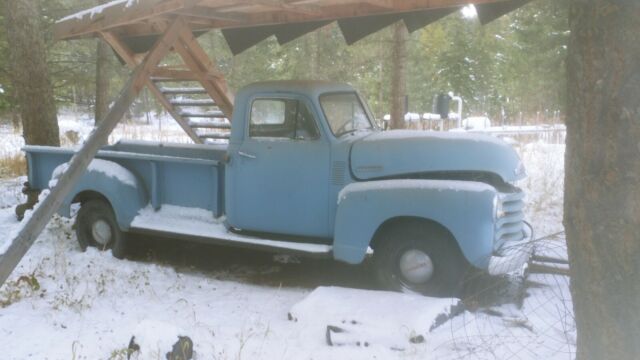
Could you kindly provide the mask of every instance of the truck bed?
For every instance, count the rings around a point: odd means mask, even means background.
[[[115,162],[133,173],[142,184],[152,207],[158,210],[163,204],[204,209],[210,211],[218,218],[224,213],[223,189],[224,175],[224,166],[221,161],[226,154],[226,145],[207,145],[167,144],[155,142],[129,141],[122,141],[114,145],[103,147],[95,158]],[[26,146],[24,150],[27,157],[29,182],[32,189],[39,190],[47,189],[53,172],[59,165],[69,161],[76,149],[36,146]]]

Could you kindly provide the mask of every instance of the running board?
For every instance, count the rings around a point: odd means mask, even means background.
[[[274,252],[282,252],[303,254],[316,257],[327,257],[331,255],[334,248],[330,245],[284,241],[237,234],[228,230],[222,217],[218,219],[212,218],[208,219],[201,216],[193,216],[177,217],[174,212],[167,214],[162,210],[157,212],[145,207],[131,223],[130,232],[151,235],[156,235],[210,244],[214,244],[255,249]]]

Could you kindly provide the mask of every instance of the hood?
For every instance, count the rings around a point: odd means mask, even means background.
[[[356,142],[352,147],[351,158],[351,169],[356,178],[364,180],[429,172],[442,172],[465,171],[484,172],[498,174],[505,182],[511,182],[519,180],[525,177],[526,173],[519,157],[515,150],[507,143],[497,138],[482,134],[415,131],[397,130],[398,131],[377,132]]]

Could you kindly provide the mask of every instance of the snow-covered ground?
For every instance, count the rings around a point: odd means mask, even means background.
[[[130,259],[121,261],[94,249],[81,252],[76,242],[71,220],[56,217],[51,222],[5,285],[0,288],[0,359],[126,359],[126,348],[133,335],[141,346],[140,359],[163,359],[178,335],[187,335],[194,341],[195,359],[443,359],[475,358],[484,359],[568,359],[573,357],[575,336],[567,277],[535,274],[528,278],[527,294],[522,305],[466,301],[466,309],[446,315],[458,301],[374,291],[365,266],[354,267],[323,260],[299,259],[238,250],[144,238],[138,239]],[[521,184],[528,192],[528,217],[534,225],[537,237],[562,232],[562,195],[564,171],[564,146],[534,143],[518,146],[530,176]],[[12,208],[23,198],[19,191],[24,178],[0,180],[0,244],[18,224]],[[177,140],[180,131],[164,125],[168,132],[159,135],[148,130],[158,128],[157,122],[148,126],[119,126],[120,136],[158,140]],[[566,256],[563,233],[539,242],[538,251],[551,256]],[[0,154],[16,151],[21,144],[7,138],[3,132]],[[81,128],[70,118],[69,128],[79,132],[81,138],[88,133],[88,119]],[[334,326],[345,331],[330,333],[335,346],[326,345],[326,325]],[[497,292],[488,283],[479,290],[485,293]]]
[[[151,112],[148,125],[145,118],[139,118],[134,121],[120,123],[114,130],[109,138],[109,143],[114,143],[121,139],[131,139],[183,143],[190,142],[190,140],[176,122],[165,114],[158,116]],[[62,146],[72,146],[85,140],[89,135],[93,127],[94,118],[86,115],[79,115],[69,111],[62,111],[58,116],[58,120]],[[24,146],[24,140],[21,133],[15,131],[9,124],[0,124],[0,158],[10,156],[20,152],[21,147]]]

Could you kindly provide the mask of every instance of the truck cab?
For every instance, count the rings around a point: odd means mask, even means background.
[[[530,255],[529,232],[523,217],[524,193],[514,184],[527,175],[515,150],[497,138],[475,134],[410,131],[381,131],[366,103],[354,88],[346,84],[312,81],[278,81],[248,85],[237,94],[228,145],[196,145],[186,146],[151,143],[122,143],[106,147],[61,209],[63,215],[71,215],[67,209],[73,202],[82,204],[77,217],[79,242],[89,245],[102,244],[121,257],[126,243],[124,234],[131,232],[156,232],[204,242],[330,257],[343,262],[358,264],[371,256],[375,275],[385,287],[397,290],[407,289],[432,295],[449,294],[461,284],[466,271],[475,268],[497,275],[519,270]],[[62,150],[26,147],[31,185],[35,190],[44,190],[49,179],[60,175],[69,156]]]

